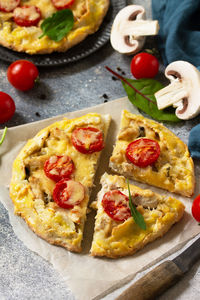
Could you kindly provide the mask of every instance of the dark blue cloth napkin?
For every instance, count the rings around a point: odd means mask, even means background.
[[[199,124],[197,125],[191,129],[189,136],[188,146],[190,153],[193,159],[194,158],[200,159],[200,124]]]
[[[158,38],[158,47],[162,55],[163,61],[166,66],[170,63],[177,60],[182,60],[190,62],[200,70],[200,0],[152,0],[152,9],[153,19],[159,21],[160,28]],[[200,124],[191,129],[189,136],[188,147],[192,157],[195,158],[200,159]]]
[[[178,60],[184,60],[189,62],[198,67],[200,66],[200,0],[152,0],[152,10],[153,18],[159,21],[160,28],[158,38],[158,46],[161,52],[164,64],[167,65],[172,62]]]

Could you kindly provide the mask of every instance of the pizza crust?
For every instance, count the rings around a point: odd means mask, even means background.
[[[102,22],[104,17],[107,12],[109,5],[109,0],[76,0],[70,9],[72,9],[75,19],[74,27],[61,41],[57,42],[54,41],[45,36],[40,39],[38,38],[43,34],[40,26],[43,20],[57,11],[54,7],[50,0],[30,0],[26,1],[21,1],[22,5],[35,5],[39,7],[42,13],[42,19],[37,26],[23,27],[16,25],[12,19],[13,13],[8,13],[0,12],[0,44],[3,46],[19,52],[25,52],[29,54],[45,54],[55,52],[64,52],[82,41],[90,34],[92,34],[97,31]]]
[[[182,218],[184,211],[184,205],[176,199],[171,197],[162,196],[149,190],[144,190],[134,185],[130,185],[130,190],[134,202],[134,195],[138,195],[142,200],[141,204],[136,206],[139,212],[143,215],[147,228],[146,230],[142,230],[134,221],[132,217],[123,222],[115,221],[106,214],[101,204],[103,196],[108,191],[117,189],[128,196],[127,184],[124,177],[105,173],[101,179],[102,188],[97,197],[97,201],[93,207],[96,206],[97,212],[95,224],[95,228],[91,250],[91,256],[105,256],[111,258],[115,258],[132,255],[137,251],[143,248],[147,244],[162,236],[171,228],[173,224],[177,222]]]
[[[120,129],[109,164],[112,170],[117,173],[135,180],[153,185],[184,196],[191,197],[194,192],[195,183],[194,168],[194,164],[187,147],[179,138],[163,125],[140,115],[135,115],[125,110],[122,113]],[[130,143],[136,139],[142,137],[155,140],[159,143],[161,151],[159,158],[153,165],[142,168],[136,166],[127,160],[125,153],[128,145]]]
[[[35,137],[28,141],[17,157],[14,162],[11,182],[10,187],[10,196],[14,204],[15,209],[15,213],[23,218],[29,226],[36,234],[50,243],[64,247],[70,251],[81,252],[81,243],[83,235],[84,224],[86,219],[87,207],[91,190],[93,186],[93,181],[98,161],[100,156],[100,152],[96,152],[86,155],[78,152],[71,144],[71,135],[73,130],[77,127],[83,127],[92,126],[102,130],[106,140],[106,137],[110,121],[110,115],[100,115],[95,113],[91,113],[79,118],[73,119],[66,119],[56,122],[40,131]],[[64,209],[58,206],[52,199],[52,193],[55,186],[55,182],[44,175],[43,167],[44,163],[51,155],[61,155],[63,154],[69,155],[73,159],[75,166],[75,170],[72,179],[79,182],[84,186],[85,192],[85,196],[82,202],[71,209]]]

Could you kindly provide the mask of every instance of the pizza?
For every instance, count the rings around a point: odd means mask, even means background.
[[[75,119],[64,119],[49,126],[40,131],[36,136],[29,140],[18,155],[14,162],[11,182],[10,187],[10,195],[15,207],[15,213],[23,218],[29,226],[36,234],[50,243],[64,247],[71,251],[80,252],[83,232],[90,192],[93,186],[93,181],[100,154],[105,145],[106,137],[110,121],[110,115],[102,115],[95,113],[91,113]]]
[[[21,52],[25,52],[29,54],[40,54],[51,53],[56,51],[63,52],[84,40],[88,35],[96,32],[101,24],[109,6],[109,0],[8,0],[0,0],[0,44],[5,47]],[[70,9],[73,14],[74,24],[71,30],[59,41],[52,40],[46,34],[41,38],[43,32],[41,28],[43,21],[52,16],[59,11],[64,9]]]
[[[112,258],[116,258],[131,255],[149,243],[162,236],[171,228],[173,224],[179,221],[183,216],[185,207],[180,201],[173,198],[160,195],[148,189],[144,190],[134,185],[130,185],[131,198],[136,208],[143,216],[146,226],[146,230],[141,229],[135,222],[131,214],[129,203],[127,182],[123,176],[111,175],[105,173],[101,179],[102,188],[98,194],[97,201],[92,204],[97,210],[94,233],[91,250],[91,256],[103,256]]]
[[[138,181],[152,185],[185,196],[190,197],[193,195],[195,183],[194,168],[193,160],[190,156],[187,146],[179,138],[163,125],[140,115],[135,115],[125,110],[123,110],[120,129],[109,164],[112,170],[117,173]]]

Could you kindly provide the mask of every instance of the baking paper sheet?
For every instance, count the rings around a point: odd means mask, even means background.
[[[106,171],[112,173],[108,168],[109,155],[111,155],[115,139],[120,123],[120,118],[122,109],[127,109],[132,112],[138,114],[138,112],[129,102],[127,98],[123,98],[93,107],[80,111],[68,113],[64,115],[53,118],[8,129],[7,135],[3,144],[0,148],[0,199],[7,209],[9,213],[10,222],[18,238],[22,240],[27,247],[49,261],[61,275],[78,300],[93,299],[100,299],[102,295],[116,287],[118,287],[132,278],[138,272],[152,265],[156,262],[166,257],[174,251],[181,248],[183,244],[200,232],[199,226],[193,219],[190,214],[192,199],[185,198],[180,196],[175,196],[182,201],[186,207],[186,211],[182,220],[177,224],[162,238],[148,245],[142,250],[130,257],[113,260],[114,259],[96,258],[89,256],[89,251],[91,244],[94,222],[94,212],[89,214],[84,233],[83,250],[83,254],[75,254],[68,251],[63,248],[51,245],[46,242],[37,236],[29,229],[24,220],[13,214],[13,205],[9,195],[8,186],[10,181],[12,165],[14,159],[23,145],[41,129],[56,121],[65,117],[71,118],[80,116],[89,112],[110,113],[112,120],[108,135],[106,149],[103,151],[98,171],[95,179],[96,187],[93,191],[91,197],[93,201],[96,194],[100,187],[98,183],[101,175]],[[194,195],[199,195],[200,169],[196,168],[196,177],[197,187]],[[171,194],[160,189],[152,188],[153,190],[163,194]],[[143,188],[148,188],[149,186],[142,184],[134,183]]]

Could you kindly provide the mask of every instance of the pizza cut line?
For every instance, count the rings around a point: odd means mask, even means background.
[[[45,54],[55,52],[64,52],[76,45],[86,38],[89,35],[97,31],[103,20],[103,19],[107,12],[109,5],[109,0],[9,0],[0,0],[0,44],[5,47],[12,49],[19,52],[25,52],[29,54]],[[41,38],[43,32],[40,27],[43,21],[62,9],[69,9],[72,11],[74,19],[74,23],[73,27],[66,35],[61,41],[55,41],[46,36],[46,35]]]
[[[135,115],[125,110],[122,113],[120,128],[109,164],[110,168],[115,172],[131,179],[161,188],[184,196],[191,197],[193,194],[195,185],[194,166],[192,158],[190,156],[187,146],[179,138],[163,125],[140,115]]]
[[[126,180],[123,176],[111,175],[105,173],[101,179],[102,188],[97,197],[97,201],[92,204],[93,207],[97,209],[94,234],[92,243],[91,252],[92,256],[115,258],[131,255],[142,248],[147,244],[162,236],[170,229],[173,224],[177,222],[182,218],[184,211],[184,205],[177,199],[160,195],[148,189],[144,190],[134,185],[130,185],[131,198],[137,209],[143,216],[146,224],[146,230],[141,229],[134,221],[130,211],[128,197],[128,189]]]
[[[36,136],[28,141],[17,157],[14,162],[11,182],[10,187],[10,195],[15,207],[15,213],[21,216],[35,233],[50,243],[62,246],[71,251],[80,252],[84,226],[90,193],[93,186],[93,181],[100,154],[105,145],[105,141],[110,121],[110,116],[92,113],[81,117],[73,119],[66,119],[57,122],[40,131]]]

